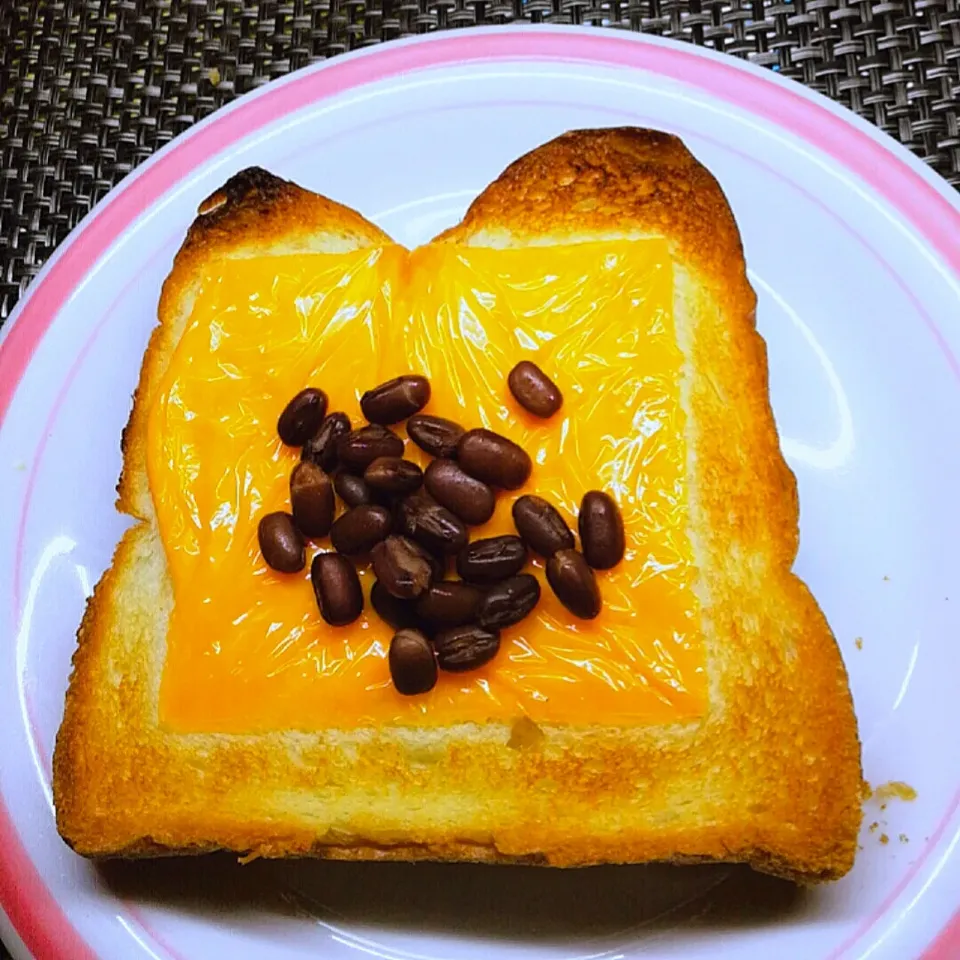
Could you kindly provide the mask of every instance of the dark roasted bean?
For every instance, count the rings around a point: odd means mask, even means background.
[[[421,489],[409,497],[394,501],[392,511],[394,523],[393,530],[395,534],[407,537],[430,563],[434,581],[443,579],[445,575],[447,566],[447,557],[439,552],[433,552],[425,546],[409,537],[406,531],[406,522],[408,509],[407,500],[413,498],[427,497]]]
[[[289,446],[300,446],[317,431],[324,417],[327,407],[327,396],[323,391],[316,388],[306,388],[291,399],[278,418],[277,431],[282,441]]]
[[[435,655],[431,644],[423,633],[414,629],[404,629],[397,632],[392,639],[388,655],[389,668],[394,685],[398,692],[404,695],[413,695],[425,693],[435,686],[438,676],[438,669]]]
[[[517,489],[529,479],[532,466],[529,455],[513,441],[486,429],[473,429],[464,434],[457,445],[457,459],[464,470],[473,477],[490,485],[507,489]]]
[[[444,555],[457,554],[468,542],[468,531],[463,522],[450,511],[421,491],[404,499],[400,505],[399,514],[400,529],[405,534],[415,540],[435,555]]]
[[[343,467],[349,472],[361,472],[378,457],[402,457],[404,446],[402,439],[384,426],[376,425],[368,425],[355,430],[340,438],[337,445],[338,457]]]
[[[541,497],[533,495],[525,495],[518,498],[513,505],[512,514],[515,526],[522,539],[534,551],[547,558],[562,549],[572,549],[575,545],[575,538],[567,523],[553,505]]]
[[[364,393],[360,401],[361,410],[369,422],[388,425],[402,421],[421,410],[429,401],[431,393],[429,381],[423,376],[407,375],[392,379]]]
[[[600,592],[593,570],[587,563],[582,554],[575,550],[567,549],[556,552],[548,561],[546,568],[547,578],[552,590],[567,609],[577,617],[583,619],[593,619],[599,614],[602,604]]]
[[[400,629],[419,626],[420,620],[416,613],[415,605],[416,601],[410,600],[404,600],[391,595],[379,581],[375,581],[371,589],[370,598],[372,606],[381,619],[395,629]]]
[[[448,626],[462,625],[474,621],[482,596],[481,591],[466,583],[459,581],[440,581],[432,584],[417,601],[416,613],[427,622]]]
[[[339,553],[350,556],[360,555],[370,552],[376,544],[385,539],[391,532],[393,525],[393,517],[389,510],[382,506],[370,505],[361,505],[347,511],[338,518],[330,530],[331,544]]]
[[[447,557],[438,556],[416,541],[409,540],[431,566],[431,581],[438,581],[443,579],[446,573]]]
[[[540,418],[548,418],[554,415],[562,405],[563,399],[560,390],[537,365],[529,361],[521,361],[510,371],[507,382],[510,390],[517,402],[529,412]]]
[[[493,490],[481,481],[469,476],[454,460],[438,459],[430,463],[424,475],[424,482],[427,490],[440,505],[448,509],[466,523],[472,525],[480,525],[487,522],[492,516],[495,508],[495,496]]]
[[[311,538],[324,537],[329,533],[335,514],[335,499],[331,479],[319,466],[309,461],[302,461],[295,466],[290,479],[290,491],[293,517],[297,526],[304,535]]]
[[[334,479],[334,490],[349,507],[356,507],[372,503],[374,499],[372,492],[362,477],[351,474],[339,472]]]
[[[503,581],[490,587],[480,603],[476,618],[480,625],[489,629],[501,629],[519,622],[529,615],[539,601],[541,593],[540,585],[536,577],[530,574],[521,574]]]
[[[423,482],[423,472],[415,462],[397,457],[379,457],[370,464],[364,472],[364,479],[370,488],[377,492],[391,496],[400,496],[409,494],[419,489]]]
[[[407,421],[407,431],[411,440],[431,456],[439,458],[452,458],[456,456],[457,443],[465,432],[463,427],[453,421],[440,417],[423,414],[416,414]]]
[[[585,494],[581,504],[578,520],[583,555],[589,565],[595,569],[606,570],[618,564],[623,557],[625,550],[625,536],[622,515],[616,502],[607,493],[594,490]]]
[[[258,540],[261,552],[266,563],[275,570],[286,573],[294,573],[302,570],[305,565],[305,547],[303,538],[291,515],[283,512],[275,512],[265,515],[260,521],[258,527]]]
[[[431,566],[416,544],[401,536],[391,536],[376,545],[372,551],[373,570],[378,580],[387,592],[401,599],[413,599],[422,594],[430,584],[433,574]]]
[[[326,622],[334,626],[341,626],[351,623],[359,617],[363,609],[363,596],[358,574],[352,562],[338,553],[327,552],[317,554],[312,561],[311,576],[314,591],[321,615]]]
[[[466,581],[478,584],[491,584],[513,576],[521,570],[527,561],[527,550],[521,539],[512,535],[503,535],[473,541],[459,553],[456,564],[458,574]]]
[[[312,461],[330,474],[334,471],[338,463],[337,446],[340,438],[348,434],[351,429],[351,423],[348,416],[341,412],[334,412],[325,417],[316,432],[304,443],[301,453],[301,459]]]
[[[475,669],[490,661],[498,652],[500,645],[499,633],[495,630],[488,630],[474,623],[441,631],[434,636],[434,647],[440,668],[447,671],[458,672]]]

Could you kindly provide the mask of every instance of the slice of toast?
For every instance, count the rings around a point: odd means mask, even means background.
[[[255,856],[316,856],[346,859],[432,859],[572,865],[652,861],[735,861],[806,883],[835,879],[850,869],[856,847],[862,786],[859,742],[845,670],[827,623],[804,584],[791,572],[799,535],[795,481],[781,455],[769,402],[765,345],[754,329],[754,303],[735,222],[718,184],[675,137],[640,129],[575,131],[537,149],[511,165],[437,242],[500,248],[656,237],[667,239],[674,268],[674,321],[685,363],[681,395],[686,425],[689,532],[695,559],[708,696],[706,714],[698,721],[657,725],[574,725],[497,723],[275,731],[254,735],[168,732],[158,721],[158,704],[173,594],[146,470],[146,421],[160,382],[190,316],[201,272],[209,259],[301,251],[346,251],[390,242],[358,214],[260,171],[243,171],[203,204],[167,280],[123,444],[119,507],[138,521],[125,535],[86,610],[54,759],[54,792],[59,832],[78,853],[89,856],[137,856],[227,849]]]

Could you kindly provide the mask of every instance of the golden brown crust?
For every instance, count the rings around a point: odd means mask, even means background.
[[[342,252],[391,242],[389,237],[355,211],[279,178],[261,168],[251,167],[238,172],[199,205],[198,214],[175,258],[173,267],[163,286],[158,313],[160,322],[152,334],[142,365],[140,381],[134,395],[131,416],[120,440],[125,459],[118,489],[118,510],[142,520],[153,516],[143,444],[130,442],[132,437],[145,438],[146,420],[153,393],[163,376],[188,317],[207,262],[217,259],[312,251]]]
[[[571,131],[514,161],[471,205],[461,223],[441,234],[438,240],[496,247],[515,243],[548,244],[561,235],[569,242],[613,236],[665,236],[672,240],[677,258],[727,285],[738,283],[744,295],[752,296],[744,275],[739,277],[736,265],[743,260],[738,230],[729,207],[714,177],[694,159],[679,138],[657,131],[630,127]]]
[[[59,831],[80,854],[141,856],[224,848],[255,856],[322,856],[341,859],[439,859],[579,865],[602,862],[727,860],[810,883],[840,877],[852,864],[860,818],[860,750],[845,670],[825,619],[804,585],[790,571],[798,543],[795,483],[780,454],[768,399],[765,349],[753,326],[754,305],[735,224],[718,185],[676,139],[647,131],[614,130],[569,133],[516,162],[475,201],[462,224],[443,235],[446,242],[502,246],[616,236],[665,235],[675,256],[678,336],[688,359],[686,382],[692,538],[696,551],[711,704],[704,722],[663,728],[542,727],[543,737],[515,750],[509,724],[465,725],[443,729],[286,731],[263,736],[169,735],[157,727],[156,704],[171,597],[144,467],[145,410],[184,325],[206,258],[310,244],[339,234],[355,245],[383,242],[383,234],[351,212],[259,173],[223,187],[224,203],[194,224],[164,289],[159,326],[145,357],[138,395],[126,436],[120,507],[142,521],[125,535],[85,614],[55,757],[54,785]]]

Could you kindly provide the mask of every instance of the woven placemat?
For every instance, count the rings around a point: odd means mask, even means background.
[[[960,0],[878,0],[869,3],[840,0],[716,0],[336,0],[269,2],[239,0],[0,0],[0,322],[7,316],[24,288],[63,237],[114,184],[178,133],[238,95],[300,67],[352,49],[433,30],[522,21],[583,24],[644,31],[697,43],[770,67],[840,101],[906,144],[952,183],[960,187]]]

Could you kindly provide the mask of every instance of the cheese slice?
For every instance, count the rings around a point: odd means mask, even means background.
[[[346,254],[310,254],[222,260],[210,265],[148,421],[148,473],[174,593],[160,701],[161,723],[174,730],[238,732],[352,727],[388,723],[430,725],[528,718],[541,723],[664,723],[696,718],[706,709],[706,686],[688,531],[684,418],[680,400],[684,361],[674,332],[672,267],[664,241],[642,240],[503,250],[434,244],[411,251],[393,245]],[[500,494],[495,515],[473,538],[514,532],[509,507],[522,492],[536,492],[553,502],[576,530],[576,508],[587,489],[607,489],[621,505],[627,537],[627,556],[614,570],[598,574],[605,607],[596,621],[577,621],[552,595],[536,557],[530,568],[543,582],[543,599],[532,616],[504,632],[500,654],[482,670],[444,675],[430,694],[403,698],[391,685],[385,656],[392,632],[370,608],[350,627],[330,627],[319,616],[309,579],[309,554],[330,544],[311,545],[303,574],[281,575],[267,568],[257,548],[256,526],[263,513],[289,508],[289,476],[300,452],[284,447],[276,435],[276,419],[290,397],[309,384],[327,391],[331,411],[344,410],[358,426],[362,392],[402,372],[428,375],[434,395],[425,411],[505,434],[529,451],[535,466],[525,490]],[[547,422],[528,416],[506,390],[507,372],[521,359],[533,359],[564,391],[564,408]],[[425,465],[428,458],[409,442],[406,455]],[[359,570],[367,595],[373,574]]]

